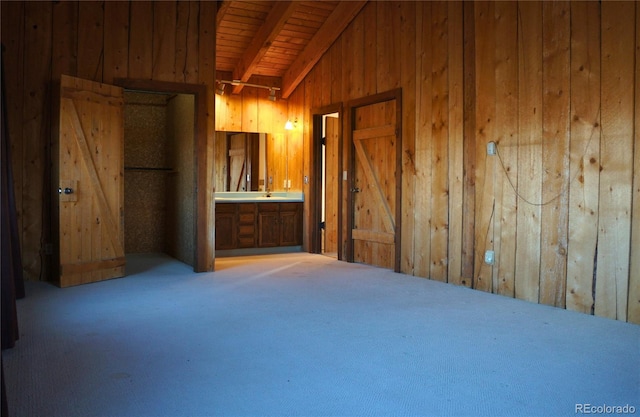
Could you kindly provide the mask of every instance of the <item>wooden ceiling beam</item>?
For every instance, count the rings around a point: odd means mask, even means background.
[[[247,49],[236,66],[232,75],[234,80],[248,81],[258,65],[285,24],[294,11],[296,6],[295,1],[276,1],[273,7],[267,16],[265,21],[258,31]],[[243,85],[235,85],[232,91],[235,95],[243,89]]]
[[[289,96],[306,76],[323,55],[357,15],[368,0],[359,0],[357,1],[341,1],[320,28],[317,33],[309,42],[306,47],[285,73],[283,77],[282,88],[281,92],[283,98],[288,98]]]

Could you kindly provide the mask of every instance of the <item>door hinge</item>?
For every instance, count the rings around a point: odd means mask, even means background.
[[[324,221],[320,222],[319,223],[319,229],[324,230],[326,225]]]
[[[326,145],[326,137],[322,137],[321,140],[321,145]]]

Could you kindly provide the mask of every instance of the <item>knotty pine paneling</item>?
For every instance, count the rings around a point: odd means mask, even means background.
[[[459,202],[463,200],[463,181],[464,133],[463,129],[464,121],[463,70],[463,33],[459,29],[463,22],[463,8],[461,2],[448,2],[449,9],[447,21],[448,25],[448,94],[449,117],[448,140],[448,172],[448,193],[450,201],[450,207],[448,223],[448,254],[447,258],[448,270],[448,282],[460,285],[464,285],[462,278],[463,216],[463,208]],[[413,102],[418,100],[414,97]],[[408,116],[410,121],[412,116]]]
[[[640,102],[640,81],[637,74],[640,74],[640,29],[640,7],[636,7],[636,43],[635,56],[636,60],[635,101],[635,106],[634,165],[633,196],[632,229],[631,256],[631,266],[629,286],[628,315],[628,321],[636,323],[640,323],[640,220],[640,182],[640,145],[640,105],[636,104]]]
[[[431,72],[432,84],[431,149],[430,175],[432,179],[430,195],[431,213],[430,229],[431,251],[429,276],[433,279],[446,282],[448,277],[448,262],[449,196],[448,192],[449,172],[448,168],[450,163],[448,151],[449,139],[449,84],[448,37],[449,33],[447,24],[449,11],[446,3],[433,3],[431,25],[432,71]]]
[[[104,20],[104,2],[98,1],[78,1],[77,66],[76,76],[80,78],[102,82],[103,78],[104,53],[103,43],[105,36],[105,28],[110,26],[112,22],[108,22],[109,26],[106,26]]]
[[[216,66],[215,45],[217,2],[203,1],[199,3],[198,20],[198,83],[207,86],[206,101],[207,118],[205,128],[207,135],[207,141],[199,141],[196,149],[197,155],[206,155],[205,162],[198,164],[198,179],[205,178],[205,192],[199,192],[197,196],[197,206],[206,208],[204,215],[204,223],[209,226],[209,230],[196,229],[197,259],[207,271],[214,270],[215,264],[215,186],[214,182],[215,162],[214,156],[215,104],[214,96],[215,86],[215,70]],[[204,109],[199,108],[197,112],[202,113]]]
[[[493,248],[495,203],[494,195],[495,189],[495,177],[497,166],[497,160],[486,155],[486,148],[484,144],[495,139],[495,105],[496,101],[493,96],[496,86],[494,53],[496,46],[496,37],[494,20],[495,10],[495,3],[479,2],[475,6],[475,24],[476,32],[484,35],[475,37],[476,63],[476,95],[475,100],[477,104],[476,112],[475,133],[477,144],[475,148],[475,207],[474,268],[473,287],[486,291],[493,291],[493,276],[491,266],[484,263],[484,251]]]
[[[520,93],[518,107],[518,150],[517,155],[519,204],[516,217],[516,297],[533,302],[539,302],[540,256],[542,189],[543,166],[542,161],[542,117],[544,113],[542,94],[542,53],[543,47],[542,30],[543,26],[541,2],[523,2],[518,5],[522,20],[518,20],[519,30],[526,42],[520,41],[518,45],[519,69],[518,81]]]
[[[501,165],[500,169],[504,169],[503,173],[495,177],[495,202],[493,248],[496,253],[496,265],[493,269],[493,290],[499,294],[513,297],[515,289],[516,229],[512,224],[518,205],[518,198],[516,194],[517,180],[517,162],[518,120],[518,36],[517,3],[509,2],[495,2],[495,24],[496,38],[502,40],[496,44],[495,59],[495,89],[495,124],[502,127],[495,135],[495,142],[499,145]]]
[[[153,8],[152,1],[129,1],[130,13],[130,19],[128,53],[128,70],[127,77],[135,79],[150,79],[152,75],[153,59],[152,61],[153,41]]]
[[[215,105],[216,109],[215,126],[215,131],[238,132],[258,132],[267,134],[267,157],[268,171],[273,183],[269,184],[270,191],[285,191],[285,180],[288,174],[291,184],[290,191],[303,191],[303,180],[302,171],[305,146],[303,140],[307,135],[303,134],[305,125],[304,118],[305,114],[304,110],[305,106],[298,102],[305,96],[299,92],[291,96],[286,101],[279,99],[271,102],[268,98],[270,92],[266,89],[245,86],[239,94],[233,94],[215,95]],[[219,154],[224,145],[218,142],[224,139],[226,135],[216,135],[216,160],[220,164],[225,158]],[[255,77],[250,82],[262,85],[275,85],[274,79],[269,77]],[[287,120],[297,121],[297,127],[292,131],[286,131],[284,127]],[[219,185],[224,183],[225,179],[216,174],[215,183]],[[222,79],[229,79],[222,76],[218,77]]]
[[[604,2],[601,9],[602,25],[601,50],[606,51],[602,56],[601,67],[602,84],[601,109],[601,130],[599,198],[597,265],[595,288],[595,313],[602,316],[626,321],[627,314],[630,255],[633,168],[633,147],[634,92],[630,87],[637,76],[633,59],[635,48],[635,8],[637,4],[632,2],[612,3]]]
[[[62,73],[101,82],[111,82],[116,78],[142,79],[183,83],[199,83],[208,86],[208,141],[212,148],[203,150],[213,155],[215,60],[216,2],[161,2],[139,1],[123,2],[35,1],[31,2],[1,2],[2,43],[7,47],[3,60],[7,79],[8,121],[12,150],[19,225],[25,275],[27,279],[48,279],[47,265],[52,259],[45,251],[45,245],[55,240],[50,231],[52,219],[49,158],[52,129],[57,126],[52,116],[54,109],[52,89]],[[206,263],[213,266],[213,260],[203,244],[198,246],[207,252],[199,255],[199,259],[211,258]],[[213,164],[201,163],[198,168],[213,171]],[[209,208],[207,223],[213,225],[213,207]],[[214,203],[212,191],[203,197]]]
[[[402,152],[401,170],[407,174],[402,176],[402,190],[413,190],[415,176],[411,174],[415,172],[414,158],[415,152],[415,126],[416,112],[408,112],[402,126]],[[417,61],[416,50],[416,37],[410,36],[408,40],[402,43],[402,47],[400,51],[400,58],[402,62],[400,77],[402,85],[409,90],[415,90],[416,86]],[[417,24],[416,11],[420,2],[400,2],[400,20],[406,24],[400,24],[400,30],[404,33],[415,33]],[[401,235],[400,269],[413,272],[413,261],[414,243],[412,235]],[[413,193],[403,192],[400,204],[406,209],[402,211],[401,223],[407,230],[412,230],[414,224]],[[413,109],[416,105],[416,94],[403,94],[402,99],[402,109]]]
[[[403,210],[412,214],[413,223],[403,218],[402,265],[403,272],[560,307],[638,322],[637,313],[626,316],[627,296],[629,313],[640,291],[628,253],[638,253],[637,240],[630,232],[639,223],[632,198],[634,174],[632,157],[638,158],[632,130],[635,122],[633,89],[618,90],[640,82],[632,58],[637,51],[637,3],[627,3],[623,11],[615,11],[619,3],[603,4],[588,2],[421,2],[406,4],[369,2],[320,61],[299,89],[309,96],[304,103],[318,103],[317,92],[330,88],[332,104],[377,93],[397,85],[403,89],[403,129],[404,149],[403,182]],[[621,236],[624,249],[607,261],[597,252],[603,238],[602,249]],[[482,258],[486,249],[496,250],[496,264],[485,265]],[[485,155],[489,140],[498,143],[499,157]],[[414,57],[413,74],[403,65],[410,53]],[[609,133],[601,131],[601,115],[608,115]],[[600,71],[600,49],[611,61]],[[341,161],[346,170],[349,151],[344,145]],[[407,10],[413,8],[415,20],[409,22]],[[394,36],[381,36],[393,27]],[[601,86],[607,86],[607,93],[601,98]],[[621,102],[606,98],[621,95]],[[306,164],[302,174],[313,172]],[[608,226],[599,231],[599,220]],[[350,126],[345,116],[343,129]],[[614,46],[606,39],[618,39]],[[613,136],[623,145],[613,144]]]
[[[48,82],[51,71],[52,41],[52,3],[25,2],[24,7],[24,44],[23,91],[16,94],[22,94],[23,106],[20,124],[9,129],[21,129],[22,149],[22,163],[20,167],[22,174],[18,176],[22,182],[20,187],[22,204],[21,211],[18,215],[22,220],[22,227],[21,231],[24,274],[27,279],[42,279],[41,259],[42,249],[40,243],[48,228],[45,218],[45,188],[49,185],[48,176],[47,146],[50,132],[52,85]],[[11,130],[9,136],[12,142],[15,140]]]
[[[298,129],[293,170],[304,191],[303,176],[311,175],[309,105],[343,103],[398,86],[403,89],[403,186],[402,271],[537,302],[543,302],[581,312],[640,322],[638,266],[630,260],[639,253],[638,177],[632,166],[639,160],[638,69],[633,57],[638,54],[639,4],[631,2],[575,2],[552,4],[524,2],[445,2],[369,2],[317,64],[289,101],[266,102],[257,94],[257,126],[262,130],[271,123],[273,137],[285,138],[284,121],[298,116]],[[147,79],[172,73],[175,82],[196,81],[210,87],[209,136],[215,130],[242,130],[243,116],[256,110],[245,110],[242,96],[219,98],[212,94],[215,82],[215,2],[192,2],[185,22],[186,5],[180,3],[155,7],[152,2],[129,2],[128,40],[123,53],[96,54],[79,35],[87,33],[100,45],[106,45],[103,29],[123,24],[124,16],[105,7],[81,10],[80,2],[51,16],[51,3],[2,2],[2,35],[8,49],[24,58],[5,60],[7,78],[14,81],[8,89],[18,96],[9,103],[9,121],[14,152],[21,227],[27,277],[39,277],[41,236],[44,231],[42,197],[50,114],[43,100],[55,68],[88,73],[102,82],[126,61],[126,77]],[[154,23],[163,17],[153,15],[166,7],[175,19],[171,51],[154,51]],[[496,250],[496,265],[484,265],[481,258],[487,248]],[[501,159],[486,156],[486,141],[496,141]],[[54,30],[52,22],[64,22],[68,13],[94,17],[65,23]],[[343,144],[341,166],[347,170],[348,144]],[[624,246],[609,258],[615,241]],[[447,37],[448,42],[433,39],[434,32]],[[559,193],[563,195],[547,205],[539,205]],[[343,130],[350,122],[343,116]],[[347,217],[346,203],[340,216]],[[345,230],[339,236],[344,246]],[[213,177],[212,165],[205,167]],[[196,44],[199,53],[190,54]]]
[[[128,62],[129,56],[128,52],[129,32],[129,3],[120,1],[106,1],[104,4],[104,11],[105,15],[104,20],[110,24],[108,34],[104,39],[104,56],[103,83],[112,83],[115,78],[125,78],[127,75]]]
[[[175,66],[175,82],[193,83],[198,83],[198,31],[199,25],[197,20],[199,8],[197,2],[178,2],[177,7],[176,37],[175,41],[176,45]]]
[[[17,229],[20,236],[21,251],[25,251],[24,237],[22,236],[24,215],[22,207],[23,195],[23,171],[24,161],[23,132],[22,127],[24,99],[24,56],[25,52],[24,19],[14,18],[24,15],[24,2],[0,2],[0,15],[2,19],[0,26],[3,50],[2,54],[3,86],[6,99],[6,121],[9,131],[10,150],[12,167],[12,173],[14,180],[14,195],[16,207],[18,225]],[[14,19],[6,19],[11,15]]]
[[[432,111],[432,78],[421,76],[416,85],[416,105],[413,167],[405,172],[414,177],[414,190],[404,190],[403,209],[408,199],[413,201],[412,221],[414,230],[429,231],[429,221],[431,213],[430,196],[431,183],[430,168],[430,147],[432,132],[430,118]],[[431,37],[431,8],[429,3],[421,2],[417,6],[416,32],[417,36],[416,46],[417,50],[416,70],[418,74],[431,74],[432,50],[429,46]],[[406,268],[408,264],[413,266],[412,272],[418,276],[428,276],[431,245],[430,233],[405,233],[404,229],[402,235],[406,239],[410,237],[414,244],[413,252],[403,256]],[[403,98],[412,93],[403,89]],[[403,119],[406,113],[406,108],[403,114]],[[407,273],[411,270],[403,270]]]
[[[570,122],[570,85],[570,2],[543,2],[543,72],[542,76],[543,96],[543,108],[542,157],[543,162],[542,185],[543,183],[541,221],[544,226],[541,230],[541,258],[539,303],[560,307],[565,307],[566,287],[566,280],[558,280],[557,276],[566,276],[567,252],[568,207],[570,174],[569,170],[570,138],[569,126]]]
[[[61,74],[70,75],[75,75],[77,71],[77,52],[79,42],[77,37],[78,15],[78,4],[75,2],[53,2],[53,23],[52,46],[52,63],[51,74],[53,79],[58,79]]]
[[[571,76],[570,175],[567,270],[566,281],[566,308],[588,314],[593,313],[593,275],[597,244],[599,201],[598,195],[600,168],[600,117],[601,113],[600,98],[601,88],[600,55],[600,8],[597,3],[585,2],[571,2]]]
[[[463,189],[462,210],[462,251],[461,282],[468,287],[473,286],[474,248],[475,224],[473,220],[475,208],[475,153],[476,141],[475,137],[476,113],[476,85],[475,6],[472,2],[463,6],[463,76],[462,81],[464,86],[463,91],[463,132],[464,136],[463,159]]]
[[[176,45],[176,19],[177,13],[176,6],[176,2],[170,1],[155,1],[153,4],[153,38],[152,61],[152,79],[162,81],[174,81],[176,73],[175,61]]]

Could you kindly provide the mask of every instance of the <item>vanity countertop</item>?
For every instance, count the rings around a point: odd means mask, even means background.
[[[304,196],[303,192],[271,192],[269,197],[266,192],[215,192],[215,203],[238,203],[245,202],[243,203],[260,202],[304,202]]]

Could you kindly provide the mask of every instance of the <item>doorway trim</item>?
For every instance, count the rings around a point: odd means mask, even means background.
[[[395,181],[396,205],[394,214],[396,227],[395,233],[394,272],[400,272],[401,261],[402,197],[402,88],[392,90],[356,99],[350,100],[347,105],[345,125],[349,127],[345,130],[346,151],[347,150],[348,189],[352,188],[355,174],[355,156],[353,140],[353,132],[356,126],[356,110],[361,107],[372,105],[378,103],[395,100],[396,104],[395,124],[396,128],[395,134],[396,140],[396,172]],[[354,262],[354,246],[352,232],[354,221],[354,196],[352,192],[347,192],[347,206],[346,257],[348,262]]]
[[[313,179],[310,188],[310,194],[313,200],[310,206],[309,224],[310,238],[310,253],[321,253],[322,249],[321,241],[322,237],[320,230],[320,221],[322,209],[322,185],[321,180],[322,176],[323,116],[330,114],[337,113],[340,121],[338,136],[338,147],[339,151],[338,164],[338,172],[342,172],[343,168],[343,138],[343,104],[341,102],[311,110],[312,124],[312,143],[311,158],[313,169]],[[343,199],[338,197],[338,226],[338,259],[342,261],[342,244],[343,240],[342,231],[343,216],[342,215]],[[343,185],[342,181],[338,181],[338,186],[337,195],[342,196]]]
[[[204,272],[213,271],[215,256],[215,251],[209,242],[215,242],[215,232],[213,221],[208,214],[214,209],[213,192],[207,192],[207,167],[210,163],[213,168],[214,161],[207,151],[208,147],[207,128],[207,99],[206,95],[207,89],[206,85],[168,82],[140,79],[132,79],[116,78],[112,84],[130,90],[134,90],[161,93],[189,94],[194,96],[194,140],[195,150],[194,160],[196,173],[195,190],[196,194],[194,236],[195,245],[194,256],[194,272]]]

